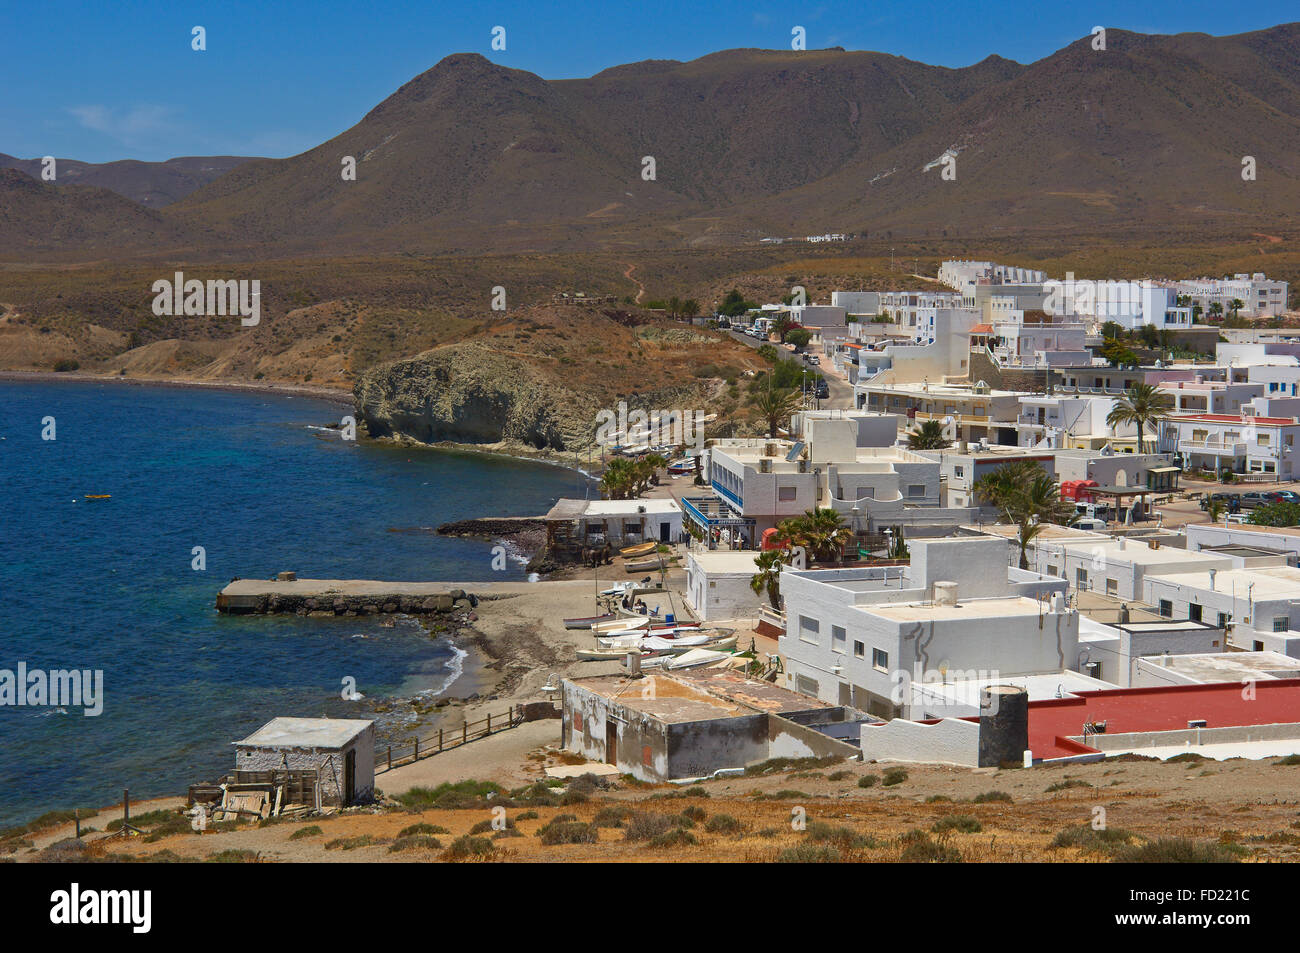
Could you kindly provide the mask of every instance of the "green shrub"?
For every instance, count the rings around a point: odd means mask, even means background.
[[[706,798],[710,797],[709,792],[701,785],[694,785],[685,789],[683,793],[688,797],[693,797]]]
[[[255,851],[243,849],[227,849],[208,857],[205,862],[210,863],[257,863],[260,855]]]
[[[450,831],[446,828],[441,826],[423,822],[419,822],[408,826],[402,829],[399,833],[398,837],[407,837],[423,835],[450,834]]]
[[[880,777],[875,774],[866,774],[858,779],[857,786],[861,788],[869,788],[879,783]]]
[[[1046,793],[1053,793],[1073,788],[1092,788],[1093,786],[1090,782],[1079,779],[1068,779],[1053,784],[1046,788]]]
[[[581,844],[596,843],[598,839],[597,828],[593,825],[577,821],[569,821],[557,824],[553,822],[545,826],[538,832],[542,844],[549,846],[560,844]]]
[[[845,780],[853,776],[853,772],[848,770],[841,770],[827,774],[827,780],[834,782]]]
[[[1119,862],[1134,863],[1236,863],[1247,849],[1234,844],[1222,844],[1209,841],[1198,841],[1183,837],[1168,837],[1140,844],[1121,847],[1114,853],[1114,859]]]
[[[681,816],[695,822],[703,821],[707,816],[707,812],[701,807],[696,805],[692,805],[687,807],[681,812]]]
[[[676,819],[668,815],[643,812],[634,812],[626,819],[624,831],[624,839],[628,841],[650,840],[678,826]]]
[[[611,828],[623,826],[624,819],[632,813],[629,807],[612,805],[600,809],[595,815],[591,823],[595,827],[602,827]]]
[[[389,848],[389,852],[401,852],[414,849],[427,850],[439,849],[443,846],[437,838],[429,835],[411,835],[398,837]]]
[[[516,815],[516,820],[521,821],[538,819],[540,816],[536,810],[528,810]]]
[[[777,857],[777,863],[840,863],[843,859],[840,851],[831,845],[809,843],[805,842],[783,850]]]
[[[815,843],[829,844],[841,849],[850,850],[875,846],[875,842],[846,826],[837,826],[821,821],[814,821],[808,825],[806,832],[806,838]]]
[[[363,834],[351,837],[339,838],[329,841],[324,845],[327,850],[339,849],[344,850],[352,850],[361,847],[368,846],[374,843],[374,838],[368,834]]]
[[[648,842],[647,846],[654,848],[671,848],[698,844],[697,839],[690,832],[679,827],[654,836]]]
[[[323,834],[322,828],[317,825],[311,825],[299,829],[290,834],[288,840],[297,840],[304,839],[308,837],[319,836]]]
[[[486,819],[475,824],[469,831],[470,835],[484,834],[502,829],[498,827],[496,819]],[[516,822],[507,816],[504,820],[504,829],[510,829],[514,827]]]
[[[743,824],[733,816],[726,814],[715,814],[707,820],[704,826],[704,830],[709,833],[730,834],[735,834],[743,831]]]
[[[893,786],[902,783],[908,779],[908,772],[904,769],[900,767],[894,767],[885,770],[882,782],[883,786]]]
[[[956,831],[962,833],[977,833],[983,830],[982,825],[977,818],[970,815],[946,815],[935,822],[931,829],[935,833],[943,833],[949,831]]]
[[[492,782],[471,780],[456,782],[444,782],[435,788],[415,787],[393,797],[396,802],[410,809],[440,808],[445,809],[471,809],[485,806],[489,800],[488,794],[498,797],[504,792],[500,786]],[[509,804],[499,799],[494,799],[494,804]]]
[[[839,763],[844,759],[834,756],[821,758],[812,757],[796,758],[783,757],[770,759],[745,768],[745,775],[750,776],[759,776],[790,771],[805,770],[826,767]]]
[[[1060,831],[1049,844],[1049,849],[1074,848],[1097,853],[1112,854],[1129,845],[1136,835],[1126,830],[1118,828],[1095,829],[1086,823]]]
[[[55,363],[53,369],[57,372],[64,372],[75,371],[79,369],[79,362],[74,359],[61,359]]]
[[[993,790],[976,795],[972,800],[973,803],[991,803],[996,802],[1013,803],[1013,799],[1009,794],[997,790]]]
[[[487,838],[464,835],[453,841],[443,854],[444,859],[451,861],[460,861],[487,858],[493,856],[496,850],[495,844]]]
[[[904,848],[900,856],[900,861],[906,863],[954,863],[961,862],[962,858],[959,851],[944,844],[933,841],[925,831],[915,828],[900,836],[899,842]]]

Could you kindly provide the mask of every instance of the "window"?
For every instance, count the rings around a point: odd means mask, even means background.
[[[1113,578],[1106,578],[1106,595],[1111,596],[1117,596],[1117,580]]]
[[[918,498],[926,496],[926,488],[924,484],[912,484],[908,486],[908,494],[909,498]]]
[[[853,653],[856,658],[865,658],[865,644],[861,641],[855,640],[854,643]]]
[[[1172,617],[1172,601],[1163,599],[1159,601],[1159,614],[1163,617]]]
[[[778,486],[778,500],[782,502],[788,502],[795,501],[797,497],[797,487],[791,486]]]
[[[1057,566],[1049,564],[1046,568],[1046,574],[1050,576],[1055,576],[1059,575],[1058,568]]]
[[[1227,614],[1223,612],[1218,612],[1217,617],[1217,624],[1219,628],[1227,628],[1229,618]]]
[[[1273,622],[1273,632],[1286,632],[1289,628],[1289,619],[1286,615],[1279,617],[1274,617]]]
[[[818,620],[801,615],[799,618],[799,637],[801,641],[808,642],[815,645],[819,643],[819,638],[820,628]]]
[[[796,676],[795,682],[797,691],[803,694],[814,696],[818,695],[819,689],[818,681],[801,674]]]
[[[872,664],[875,669],[882,672],[888,671],[888,654],[882,650],[877,648],[873,648],[872,657]]]
[[[963,478],[963,467],[958,466],[954,468],[955,478]]]
[[[831,646],[832,650],[841,653],[845,651],[846,639],[846,633],[844,628],[840,626],[832,626],[832,641]]]
[[[1087,589],[1088,581],[1087,569],[1083,567],[1076,568],[1076,587],[1080,589]]]

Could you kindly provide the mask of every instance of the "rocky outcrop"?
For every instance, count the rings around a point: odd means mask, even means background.
[[[598,402],[553,380],[545,379],[527,363],[476,342],[448,346],[367,370],[357,380],[354,390],[358,419],[374,438],[407,438],[426,443],[447,442],[515,445],[540,450],[572,451],[592,445]]]

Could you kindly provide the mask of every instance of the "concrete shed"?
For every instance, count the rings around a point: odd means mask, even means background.
[[[344,806],[371,801],[374,793],[374,724],[371,720],[318,718],[276,717],[246,738],[236,742],[236,771],[317,770],[322,804]]]
[[[562,748],[618,767],[620,771],[650,782],[702,778],[724,769],[737,769],[775,757],[858,757],[859,727],[869,716],[846,706],[832,706],[730,670],[688,671],[634,677],[613,675],[563,680]]]

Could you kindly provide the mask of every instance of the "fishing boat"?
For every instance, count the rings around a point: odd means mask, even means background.
[[[661,665],[665,670],[677,670],[698,667],[726,660],[731,656],[727,652],[712,650],[708,648],[697,648],[680,655],[667,657]]]
[[[672,462],[668,465],[667,469],[670,474],[677,475],[687,475],[695,472],[696,466],[694,460],[687,459]]]
[[[660,571],[666,567],[666,560],[661,556],[657,556],[651,559],[634,562],[629,562],[625,563],[624,568],[629,574],[650,571]]]
[[[656,551],[658,543],[650,541],[620,549],[620,555],[626,559],[639,557],[648,555]]]
[[[625,594],[635,588],[635,584],[631,581],[624,581],[626,582],[618,583],[611,587],[600,591],[600,596],[620,596]]]
[[[647,629],[651,620],[645,616],[637,617],[617,617],[611,620],[592,623],[590,627],[595,634],[602,635],[632,629]]]
[[[581,661],[621,661],[629,654],[639,651],[635,646],[631,648],[616,648],[606,649],[602,648],[577,650],[577,658]],[[658,653],[642,651],[640,657],[644,660],[658,657]]]
[[[607,613],[599,616],[567,618],[563,619],[564,628],[569,629],[580,630],[589,628],[593,625],[614,620],[618,618],[614,613]]]

